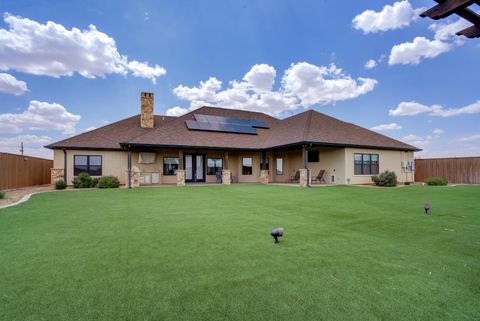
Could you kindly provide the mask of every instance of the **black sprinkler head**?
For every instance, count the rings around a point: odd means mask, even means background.
[[[429,203],[425,203],[424,206],[425,214],[428,214],[428,212],[430,209],[431,208]]]
[[[274,243],[277,244],[279,244],[279,242],[278,238],[283,236],[283,232],[284,232],[283,228],[276,228],[271,231],[271,235],[274,239]]]

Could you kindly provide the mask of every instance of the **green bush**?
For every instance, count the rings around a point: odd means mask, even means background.
[[[55,189],[57,190],[61,190],[65,189],[67,185],[65,181],[63,180],[59,180],[55,182]]]
[[[426,184],[432,186],[444,186],[448,184],[448,180],[446,178],[442,177],[436,177],[434,178],[430,178],[426,180],[425,181]]]
[[[113,176],[102,176],[98,181],[98,187],[101,188],[118,188],[120,184],[119,180],[117,177]]]
[[[3,199],[5,195],[5,193],[1,191],[0,192],[0,199]]]
[[[92,181],[92,183],[90,187],[95,188],[93,187],[98,187],[99,178],[93,178]]]
[[[378,186],[390,187],[394,187],[397,186],[398,182],[395,172],[387,170],[379,175],[372,176],[372,181]]]
[[[87,173],[83,173],[85,172],[81,173],[77,176],[74,177],[72,181],[74,188],[88,188],[92,187],[93,181],[92,177]]]
[[[408,185],[412,184],[410,183],[412,182],[407,181],[403,184]]]

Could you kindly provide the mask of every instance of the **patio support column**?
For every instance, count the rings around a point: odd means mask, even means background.
[[[128,188],[131,188],[131,175],[132,171],[131,164],[132,166],[131,157],[131,151],[129,148],[128,153],[128,171],[127,169],[128,173]]]
[[[262,151],[261,159],[261,163],[260,178],[259,180],[261,184],[268,184],[269,180],[269,172],[266,168],[266,152],[264,151]]]
[[[64,157],[64,181],[67,182],[67,153],[66,149],[63,149]]]
[[[228,161],[229,155],[228,151],[225,151],[224,154],[224,162],[222,172],[222,184],[226,185],[230,185],[232,181],[232,175],[231,171],[228,166],[229,162]]]
[[[183,153],[184,155],[183,150],[180,149],[179,152],[179,156],[178,154],[179,160],[179,164],[178,169],[182,170],[186,169],[184,168]]]
[[[300,170],[300,186],[303,187],[310,187],[311,185],[311,172],[309,168],[308,170],[308,151],[307,149],[308,145],[302,145],[302,150],[303,162],[304,168]]]

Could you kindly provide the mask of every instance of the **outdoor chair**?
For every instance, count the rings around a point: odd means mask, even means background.
[[[322,180],[326,185],[326,182],[324,178],[325,171],[323,168],[322,171],[321,169],[316,177],[312,177],[312,183],[322,183]]]
[[[290,182],[293,183],[298,183],[300,180],[300,171],[297,170],[294,175],[290,177]]]

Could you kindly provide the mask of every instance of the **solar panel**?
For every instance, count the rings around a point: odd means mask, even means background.
[[[240,133],[247,134],[257,134],[256,128],[262,128],[269,129],[268,125],[264,122],[260,120],[234,118],[218,116],[206,115],[198,114],[194,114],[195,120],[185,120],[188,129],[193,130],[213,131],[224,132]]]

